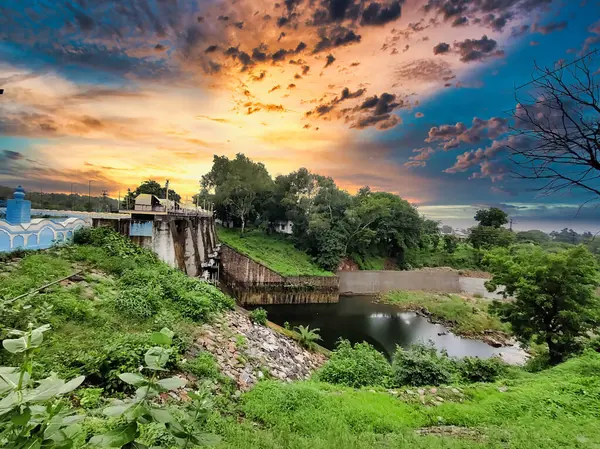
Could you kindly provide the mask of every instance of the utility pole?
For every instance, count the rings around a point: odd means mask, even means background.
[[[88,209],[90,213],[92,211],[91,200],[91,180],[89,180],[88,183]]]
[[[509,224],[510,222],[509,226],[509,230],[512,231],[513,231],[513,220],[511,217]]]
[[[168,214],[169,208],[169,179],[167,179],[166,182],[166,187],[165,185],[166,191],[166,211]]]
[[[103,205],[104,211],[106,211],[108,206],[107,203],[108,193],[106,189],[102,190]]]

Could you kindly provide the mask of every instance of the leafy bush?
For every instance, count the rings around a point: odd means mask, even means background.
[[[320,329],[319,328],[311,329],[307,326],[301,325],[295,328],[298,333],[298,340],[301,346],[307,349],[312,350],[316,347],[316,341],[321,340],[321,338],[318,333]]]
[[[507,368],[506,364],[499,357],[494,357],[487,359],[482,359],[475,357],[466,357],[456,362],[457,371],[462,380],[469,382],[493,382],[506,372]]]
[[[143,319],[151,317],[159,311],[162,297],[160,287],[156,289],[149,286],[145,287],[130,287],[122,290],[115,300],[115,304],[117,309],[132,318],[139,318]]]
[[[407,385],[417,386],[438,385],[448,383],[452,380],[453,366],[453,362],[444,351],[439,355],[432,343],[428,345],[420,344],[413,345],[408,351],[398,346],[394,355],[392,366],[394,384],[398,386]]]
[[[101,248],[110,255],[123,258],[134,257],[143,257],[149,260],[157,260],[156,256],[150,251],[139,246],[108,227],[86,227],[76,231],[73,238],[74,243],[80,245],[88,245]]]
[[[365,386],[388,386],[392,373],[391,366],[383,355],[366,342],[358,343],[353,346],[348,340],[341,340],[332,354],[330,359],[322,368],[317,375],[318,380],[334,384],[340,384],[355,388],[359,388]]]
[[[249,315],[250,320],[255,324],[266,325],[267,321],[267,311],[264,309],[259,307],[251,311]]]
[[[200,379],[207,378],[214,379],[220,377],[220,372],[215,358],[210,352],[201,352],[193,359],[189,360],[184,364],[181,365],[182,369]]]
[[[103,401],[102,397],[103,389],[101,388],[83,388],[78,391],[77,396],[79,400],[79,404],[85,409],[93,409],[99,407]]]

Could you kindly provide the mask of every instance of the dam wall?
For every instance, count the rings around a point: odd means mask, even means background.
[[[196,277],[205,275],[217,245],[214,218],[203,216],[157,216],[153,219],[121,218],[115,219],[93,218],[93,227],[107,226],[127,237],[140,246],[154,251],[159,258],[171,266],[181,270],[190,276]]]
[[[435,291],[451,293],[461,293],[461,288],[458,271],[438,271],[434,272],[426,271],[398,271],[374,270],[372,271],[350,271],[338,272],[339,282],[339,290],[340,294],[374,295],[396,290],[414,290]]]
[[[335,276],[284,276],[257,262],[227,245],[221,244],[221,263],[220,276],[225,285],[229,288],[240,305],[296,304],[313,303],[328,303],[337,302],[339,297],[339,278]]]

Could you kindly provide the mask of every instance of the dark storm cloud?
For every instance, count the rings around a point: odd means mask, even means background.
[[[504,28],[512,17],[512,13],[506,13],[499,15],[491,14],[491,13],[484,16],[481,21],[484,25],[489,27],[493,30],[499,32],[503,31]]]
[[[544,25],[534,23],[532,29],[533,32],[538,33],[545,35],[550,34],[557,31],[561,31],[565,29],[568,25],[566,21],[559,22],[551,22]]]
[[[352,30],[341,26],[338,26],[328,30],[324,27],[319,30],[319,35],[321,39],[315,46],[313,53],[317,53],[329,50],[333,48],[359,43],[361,40],[361,36],[357,34]]]
[[[464,26],[469,23],[480,24],[490,28],[495,31],[502,31],[509,21],[517,17],[530,14],[535,10],[549,5],[553,0],[429,0],[423,7],[424,12],[433,14],[435,18],[440,17],[446,22],[451,22],[453,26]]]
[[[455,27],[465,26],[468,25],[469,21],[469,20],[467,17],[463,16],[459,17],[458,17],[452,22],[452,26]]]
[[[497,49],[497,43],[494,39],[490,39],[485,35],[480,39],[467,39],[461,42],[455,42],[452,47],[459,53],[461,62],[467,62],[478,61],[486,59],[493,56],[503,56],[504,52]]]
[[[5,163],[7,163],[13,161],[18,161],[26,158],[21,154],[21,153],[9,150],[3,150],[1,151],[0,152],[0,162]]]
[[[487,120],[481,119],[475,116],[469,129],[464,123],[459,122],[454,125],[449,125],[435,126],[431,128],[425,141],[430,143],[437,141],[443,142],[443,149],[448,150],[456,148],[463,143],[476,143],[483,139],[495,139],[508,132],[508,120],[503,118],[493,117]]]
[[[67,1],[66,6],[73,14],[76,21],[78,25],[81,30],[86,32],[90,31],[94,28],[95,24],[94,19],[78,9],[77,9],[68,2]]]
[[[342,91],[340,95],[335,97],[334,99],[327,103],[322,104],[318,106],[314,109],[305,113],[306,117],[313,115],[318,116],[322,116],[330,112],[339,104],[346,100],[358,98],[362,96],[367,90],[363,88],[357,90],[353,92],[346,86]]]
[[[325,68],[329,67],[336,59],[333,55],[329,54],[326,59],[326,63],[324,67]]]
[[[383,25],[396,20],[401,16],[401,6],[404,2],[404,0],[401,1],[397,0],[386,6],[376,2],[371,3],[362,13],[361,22],[362,25]]]
[[[450,51],[450,45],[446,43],[442,42],[433,47],[433,51],[434,55],[437,55],[447,53]]]
[[[321,0],[320,4],[313,13],[312,24],[317,26],[348,21],[355,23],[359,21],[362,26],[381,26],[396,20],[401,16],[402,10],[402,6],[406,0],[393,0],[389,2],[384,2],[360,0]]]
[[[355,109],[361,112],[351,125],[352,128],[363,129],[372,126],[374,126],[381,130],[390,129],[400,123],[400,118],[396,115],[392,113],[395,109],[403,105],[403,101],[396,101],[396,95],[384,93],[379,96],[376,95],[367,99]]]
[[[205,49],[205,53],[207,54],[215,52],[217,49],[218,51],[218,46],[216,45],[211,45]]]

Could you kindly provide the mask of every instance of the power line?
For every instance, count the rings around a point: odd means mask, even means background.
[[[591,55],[598,52],[599,48],[591,51],[579,58],[571,62],[556,69],[530,81],[520,86],[515,88],[514,90],[518,90],[529,85],[546,77],[574,64],[581,61]]]

